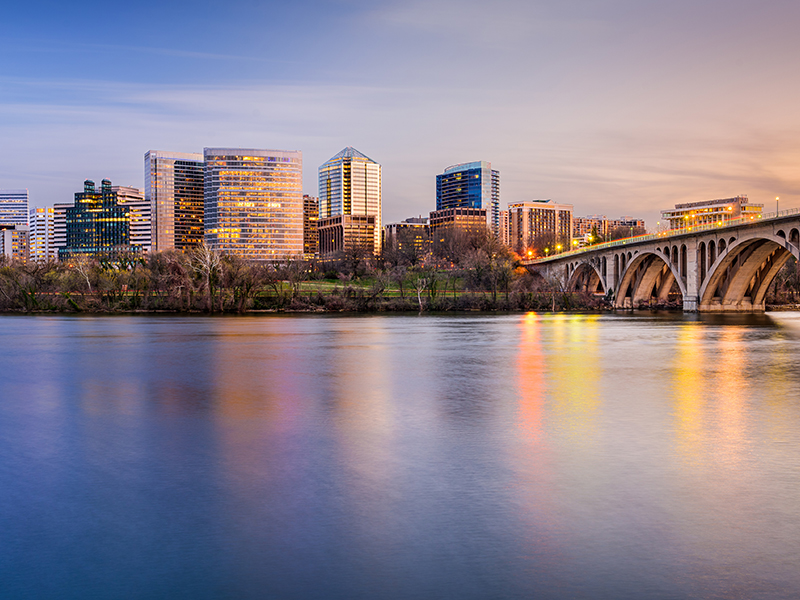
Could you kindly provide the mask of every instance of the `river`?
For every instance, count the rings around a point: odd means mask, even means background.
[[[800,589],[800,314],[725,316],[528,314],[504,315],[186,317],[182,316],[0,316],[0,598],[43,598],[794,598]]]

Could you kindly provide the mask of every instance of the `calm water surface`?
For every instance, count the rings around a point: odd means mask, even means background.
[[[0,598],[795,598],[800,592],[800,314],[766,317],[601,316],[573,315],[180,318],[172,317],[0,317]]]

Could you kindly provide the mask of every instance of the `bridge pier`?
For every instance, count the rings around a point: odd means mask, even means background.
[[[693,313],[698,312],[699,304],[699,296],[688,296],[688,295],[683,298],[683,311],[686,312]]]

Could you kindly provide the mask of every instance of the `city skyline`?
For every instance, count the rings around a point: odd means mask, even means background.
[[[363,149],[384,166],[384,221],[391,222],[429,211],[435,199],[435,175],[454,163],[488,159],[503,175],[501,206],[542,197],[573,205],[577,214],[636,214],[654,226],[662,210],[678,203],[745,195],[771,210],[777,195],[786,209],[800,203],[799,124],[791,99],[798,83],[788,76],[800,54],[800,44],[789,28],[800,15],[800,7],[777,1],[756,7],[736,2],[676,3],[660,6],[629,2],[568,4],[499,2],[488,9],[477,3],[303,3],[287,5],[233,3],[223,11],[201,3],[190,13],[177,7],[158,6],[159,20],[150,20],[148,4],[105,9],[92,2],[73,7],[51,3],[35,8],[15,4],[4,16],[9,33],[0,43],[6,59],[0,69],[1,189],[29,188],[31,208],[67,201],[86,172],[99,173],[120,184],[142,188],[141,157],[150,147],[196,152],[207,146],[294,148],[303,151],[306,165],[318,165],[346,144]],[[328,59],[332,48],[370,48],[358,70]],[[316,194],[316,173],[309,167],[303,174],[303,192]],[[74,32],[90,28],[90,41],[77,41]],[[40,158],[46,151],[49,169],[42,170]]]

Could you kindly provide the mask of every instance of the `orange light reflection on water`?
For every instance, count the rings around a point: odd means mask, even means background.
[[[685,323],[680,326],[677,334],[676,347],[673,366],[673,391],[675,400],[674,409],[676,420],[677,445],[685,460],[696,462],[702,441],[704,416],[702,404],[705,391],[704,364],[705,358],[702,345],[703,337],[701,328],[695,324]]]

